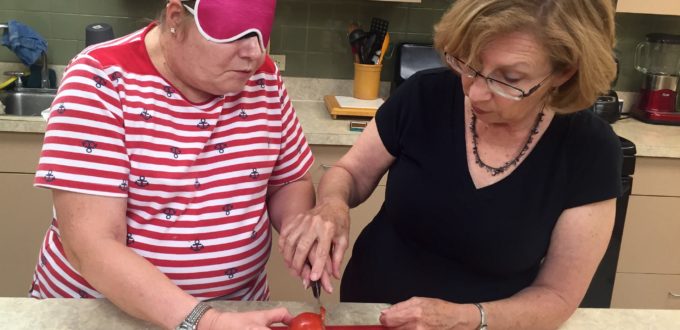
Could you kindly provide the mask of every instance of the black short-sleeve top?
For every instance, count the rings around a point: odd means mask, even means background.
[[[533,150],[513,172],[497,183],[480,189],[475,188],[468,169],[465,143],[464,100],[460,78],[448,69],[433,69],[418,73],[405,82],[380,108],[375,118],[380,138],[389,153],[396,158],[389,170],[384,203],[372,222],[364,229],[355,243],[352,257],[343,276],[341,287],[341,301],[396,303],[414,296],[433,297],[461,303],[495,300],[511,296],[534,282],[549,245],[552,231],[563,210],[617,197],[621,192],[621,150],[619,140],[609,125],[589,111],[555,116]]]

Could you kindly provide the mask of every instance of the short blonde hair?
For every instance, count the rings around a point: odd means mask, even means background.
[[[549,104],[561,113],[575,112],[591,106],[599,95],[610,89],[610,85],[616,75],[616,66],[613,53],[615,38],[614,7],[613,0],[457,0],[448,10],[435,26],[434,45],[440,52],[451,54],[462,59],[471,58],[478,55],[484,46],[498,36],[514,32],[527,32],[533,34],[539,41],[547,52],[554,70],[558,72],[572,68],[576,69],[575,75],[550,95]]]

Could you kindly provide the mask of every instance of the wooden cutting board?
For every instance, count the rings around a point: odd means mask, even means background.
[[[341,107],[337,100],[335,96],[331,95],[325,95],[324,98],[324,102],[329,113],[333,119],[337,119],[338,116],[349,116],[370,117],[374,117],[377,109],[356,108],[346,107]]]

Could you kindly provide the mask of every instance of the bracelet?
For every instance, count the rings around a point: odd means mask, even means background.
[[[479,328],[478,326],[477,330],[487,330],[487,322],[485,309],[483,307],[480,303],[474,303],[475,306],[479,309],[480,315],[481,318]]]

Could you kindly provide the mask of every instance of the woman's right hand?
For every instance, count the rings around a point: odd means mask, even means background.
[[[255,330],[259,329],[264,330],[268,330],[271,325],[279,322],[287,324],[292,321],[293,317],[286,308],[281,307],[276,309],[267,310],[244,312],[221,312],[214,309],[209,310],[201,319],[198,325],[198,330],[234,330],[251,329]]]
[[[336,278],[340,279],[340,268],[349,240],[349,206],[346,202],[338,198],[329,198],[321,201],[312,209],[288,219],[282,223],[278,245],[285,261],[290,269],[305,280],[322,280],[322,285],[327,292],[332,292],[330,281],[325,277],[324,271],[330,273]],[[311,272],[303,271],[308,260],[312,265]],[[328,269],[329,265],[333,269]]]

